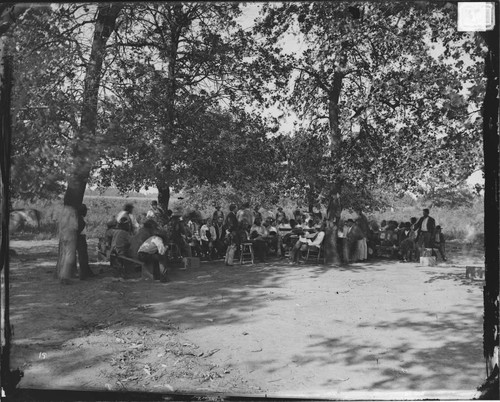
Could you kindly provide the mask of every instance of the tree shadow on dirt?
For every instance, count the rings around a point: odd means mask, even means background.
[[[484,287],[485,283],[486,282],[482,279],[479,280],[477,279],[466,278],[465,268],[461,273],[454,272],[449,272],[439,273],[426,271],[431,277],[424,283],[433,283],[439,281],[451,281],[459,284],[464,286],[473,287],[480,287],[480,288]]]
[[[286,260],[270,260],[266,264],[224,266],[222,262],[202,263],[199,268],[183,271],[178,266],[171,271],[171,282],[164,284],[158,282],[132,281],[113,282],[104,280],[110,273],[109,267],[98,278],[87,281],[76,281],[71,285],[61,285],[53,276],[56,260],[57,245],[50,250],[40,246],[11,260],[11,321],[17,328],[14,342],[20,345],[36,342],[42,345],[54,345],[85,334],[100,323],[108,324],[121,318],[137,325],[147,325],[146,318],[157,319],[156,327],[171,331],[171,323],[182,323],[192,328],[201,328],[216,325],[244,324],[257,320],[269,303],[279,300],[294,300],[294,283],[308,277],[320,283],[322,275],[335,275],[335,271],[366,272],[383,271],[387,266],[397,264],[395,260],[374,260],[342,267],[332,267],[316,264],[288,265]],[[471,363],[482,359],[481,344],[482,316],[465,297],[461,305],[437,318],[420,309],[397,310],[402,316],[397,322],[380,319],[374,326],[387,331],[387,337],[393,327],[409,329],[417,339],[433,339],[432,348],[421,348],[410,339],[393,339],[389,348],[376,336],[369,344],[360,342],[356,336],[339,338],[312,334],[313,341],[303,353],[295,354],[294,361],[299,365],[318,364],[326,367],[337,363],[358,371],[360,376],[367,370],[377,370],[384,379],[372,382],[368,389],[406,389],[417,390],[422,382],[441,389],[448,384],[470,383]],[[427,283],[442,280],[462,281],[458,274],[429,272],[431,276]],[[76,353],[70,357],[80,364],[93,365],[95,361],[85,362],[85,357]],[[328,379],[324,385],[338,385],[339,379]],[[362,323],[357,325],[360,331],[370,327]],[[35,318],[38,325],[29,326]],[[70,367],[76,370],[76,363]]]
[[[339,365],[347,367],[361,376],[375,370],[379,379],[366,386],[366,390],[407,390],[472,389],[482,381],[482,322],[481,312],[465,299],[464,304],[451,311],[447,311],[438,316],[421,309],[400,309],[395,311],[407,317],[393,321],[380,320],[374,324],[361,323],[357,326],[359,331],[375,328],[385,330],[379,337],[373,337],[369,343],[360,343],[356,336],[339,338],[314,335],[317,341],[309,346],[304,353],[293,357],[302,364],[320,364],[326,371],[328,366]],[[397,336],[390,331],[405,328],[410,336]],[[324,385],[338,385],[338,379],[325,381]],[[392,337],[389,348],[384,341],[386,337]],[[354,390],[347,381],[344,385],[346,390]],[[424,347],[428,343],[433,347]]]
[[[284,287],[284,279],[294,275],[299,276],[305,273],[296,269],[291,275],[289,267],[271,267],[264,264],[227,267],[217,263],[202,264],[200,268],[187,271],[173,270],[170,276],[172,282],[165,284],[140,282],[130,288],[130,296],[140,298],[148,291],[148,301],[155,309],[154,317],[167,319],[173,322],[187,323],[191,327],[200,327],[214,325],[225,325],[246,322],[251,319],[252,314],[258,314],[268,303],[278,300],[292,299],[291,289]]]

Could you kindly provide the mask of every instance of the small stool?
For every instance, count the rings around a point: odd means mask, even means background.
[[[245,261],[245,257],[250,257],[251,264],[254,264],[254,255],[253,244],[251,243],[242,243],[241,247],[240,260],[240,265],[243,265]]]
[[[433,253],[433,249],[431,248],[425,248],[422,250],[421,257],[432,257]]]

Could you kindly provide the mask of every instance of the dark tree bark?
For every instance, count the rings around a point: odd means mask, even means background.
[[[0,38],[0,137],[1,150],[0,161],[0,203],[1,207],[0,214],[1,223],[0,246],[0,276],[4,285],[0,290],[0,305],[4,308],[5,314],[3,318],[5,342],[6,345],[0,344],[1,365],[0,370],[1,375],[0,382],[4,389],[9,381],[10,367],[10,348],[11,330],[9,314],[9,218],[9,203],[8,194],[10,151],[11,127],[11,117],[10,113],[11,99],[12,77],[11,67],[12,63],[10,58],[5,55],[4,41]]]
[[[67,282],[74,274],[74,269],[76,262],[77,228],[77,209],[82,203],[85,190],[92,166],[96,159],[97,151],[94,146],[97,121],[97,106],[102,67],[103,62],[106,52],[106,43],[114,30],[117,17],[123,5],[118,3],[103,3],[98,5],[98,10],[90,57],[87,67],[84,86],[82,111],[80,128],[75,139],[72,155],[74,164],[68,178],[68,184],[64,199],[64,206],[59,223],[59,251],[56,274],[62,282]]]
[[[33,6],[29,4],[18,4],[6,3],[0,5],[0,145],[0,222],[1,226],[0,243],[0,276],[4,285],[0,291],[0,305],[5,313],[3,319],[4,342],[0,343],[0,382],[2,389],[7,395],[15,389],[21,378],[20,370],[10,370],[10,352],[12,331],[10,323],[9,306],[9,291],[10,287],[9,274],[9,231],[10,203],[9,194],[10,172],[10,151],[12,123],[11,118],[12,83],[12,60],[8,53],[6,34],[9,29],[24,12]]]
[[[499,240],[499,212],[498,208],[499,190],[499,147],[498,120],[499,102],[498,98],[499,72],[499,6],[495,2],[495,30],[480,33],[489,48],[485,58],[485,74],[487,79],[486,90],[483,106],[483,133],[485,188],[484,206],[485,260],[484,313],[484,354],[486,361],[487,376],[491,375],[497,366],[497,376],[496,391],[498,396],[498,356],[499,334],[499,256],[498,252]]]
[[[338,226],[342,210],[342,207],[340,202],[341,184],[339,177],[340,172],[337,170],[335,181],[331,186],[329,198],[329,203],[327,209],[327,220],[328,222],[324,242],[325,264],[330,265],[339,265],[341,260],[337,250],[337,238]],[[331,154],[332,166],[338,160],[341,150],[341,135],[339,121],[339,107],[338,103],[341,93],[343,76],[341,72],[337,72],[334,77],[331,89],[328,92],[328,102],[330,130]]]
[[[166,212],[168,210],[170,197],[170,187],[164,183],[157,185],[158,193],[158,203],[161,208]]]

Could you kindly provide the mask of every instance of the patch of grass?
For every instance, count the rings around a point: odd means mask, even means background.
[[[446,240],[458,240],[470,243],[483,244],[484,240],[484,210],[482,201],[478,200],[472,207],[461,207],[453,209],[436,207],[431,209],[430,215],[436,219],[436,224],[442,226]],[[86,233],[88,238],[98,238],[104,234],[106,227],[106,222],[114,218],[123,207],[125,203],[131,202],[135,207],[134,213],[139,222],[143,222],[151,201],[157,197],[153,195],[149,198],[109,196],[85,196],[84,201],[88,208]],[[19,232],[11,234],[11,239],[31,239],[42,240],[58,237],[58,220],[63,207],[61,199],[53,201],[41,201],[32,203],[17,201],[13,201],[13,208],[36,208],[42,212],[42,217],[40,229],[30,228],[25,227]],[[419,218],[422,214],[422,209],[426,207],[417,203],[413,206],[401,207],[368,214],[368,220],[375,220],[379,223],[383,220],[395,220],[399,222],[409,221],[411,217]],[[201,210],[204,217],[211,216],[214,210],[211,204]],[[290,203],[283,204],[286,213],[290,218],[295,208]],[[342,219],[356,218],[356,214],[345,210],[342,215]],[[273,214],[278,208],[273,208]],[[177,203],[173,199],[172,204]]]
[[[131,203],[135,206],[134,214],[140,223],[144,220],[152,198],[139,198],[117,197],[107,196],[103,197],[95,196],[84,197],[84,203],[89,207],[86,219],[86,233],[88,238],[98,238],[104,234],[106,227],[106,222],[115,217],[118,212],[122,209],[125,203]],[[29,240],[44,240],[58,237],[58,221],[63,208],[63,204],[61,200],[47,201],[43,201],[33,202],[13,201],[12,205],[14,209],[21,208],[33,208],[41,211],[41,219],[40,228],[24,227],[21,230],[10,235],[10,239]]]

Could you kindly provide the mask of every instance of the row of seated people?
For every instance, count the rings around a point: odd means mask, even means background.
[[[227,257],[228,246],[237,245],[235,252],[239,252],[242,242],[251,243],[255,252],[255,256],[258,261],[265,261],[268,254],[273,253],[282,257],[289,253],[290,262],[297,262],[302,254],[310,250],[320,251],[324,235],[324,223],[319,216],[314,216],[303,225],[299,216],[295,219],[282,219],[277,225],[273,217],[268,217],[263,223],[258,216],[251,225],[247,221],[237,222],[237,227],[232,227],[228,221],[224,222],[222,217],[218,217],[214,226],[212,219],[202,220],[195,216],[186,217],[185,221],[179,216],[171,216],[167,224],[161,226],[150,219],[144,224],[144,228],[137,229],[123,214],[119,217],[125,221],[121,224],[117,224],[115,219],[109,222],[106,234],[100,243],[99,247],[104,255],[108,254],[121,255],[137,259],[137,249],[153,228],[167,248],[166,257],[174,257],[177,251],[177,256],[190,257],[194,255],[202,258],[213,259]],[[352,246],[352,242],[345,242],[341,235],[338,240],[338,252],[348,263],[350,251],[345,250],[346,245]]]
[[[246,220],[242,222],[235,228],[231,228],[229,222],[224,223],[222,217],[218,217],[215,226],[212,219],[207,219],[201,222],[195,218],[189,218],[186,227],[186,237],[192,251],[193,255],[210,260],[225,257],[229,246],[233,243],[238,245],[244,242],[254,242],[257,255],[260,261],[264,260],[269,252],[277,252],[278,234],[272,218],[267,218],[264,223],[260,218],[256,218],[251,226]]]
[[[445,245],[445,238],[442,232],[441,226],[437,225],[429,236],[429,240],[425,242],[420,230],[417,228],[417,218],[413,217],[408,222],[399,222],[392,220],[386,222],[382,220],[380,230],[371,232],[371,241],[378,250],[387,251],[394,257],[399,257],[403,262],[412,261],[419,261],[419,258],[422,253],[424,248],[431,248],[435,254],[439,253],[442,259],[446,262]]]

